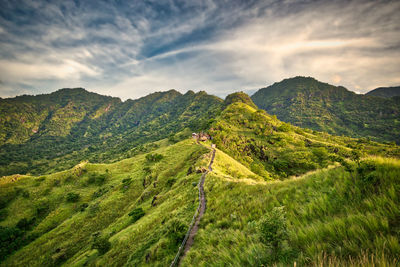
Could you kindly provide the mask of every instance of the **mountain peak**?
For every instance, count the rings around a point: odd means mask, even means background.
[[[236,102],[239,102],[244,103],[252,107],[257,108],[257,107],[252,100],[249,95],[241,91],[242,92],[236,92],[228,95],[225,99],[225,101],[224,101],[226,106]]]
[[[366,93],[366,95],[372,96],[376,96],[386,98],[392,98],[390,97],[400,96],[400,86],[395,86],[397,87],[380,87],[370,91],[371,92]]]

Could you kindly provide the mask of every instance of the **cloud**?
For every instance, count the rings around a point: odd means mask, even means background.
[[[222,1],[167,1],[132,2],[121,4],[99,1],[62,1],[53,3],[22,1],[3,6],[0,12],[0,80],[5,81],[0,87],[0,96],[10,95],[10,88],[15,88],[13,93],[51,91],[61,87],[81,86],[97,92],[118,96],[124,99],[139,97],[155,91],[172,89],[185,90],[203,90],[221,96],[237,90],[254,90],[285,78],[298,75],[313,76],[322,81],[343,85],[352,90],[364,92],[379,86],[396,85],[400,83],[400,26],[396,19],[400,9],[400,2],[361,1],[231,1],[229,7]],[[21,14],[20,10],[30,11]]]

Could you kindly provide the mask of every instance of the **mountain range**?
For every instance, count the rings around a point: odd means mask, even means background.
[[[396,266],[400,251],[400,147],[392,141],[397,141],[399,101],[397,97],[388,98],[355,94],[342,87],[337,87],[305,77],[294,77],[259,90],[251,97],[242,92],[230,94],[224,100],[203,92],[182,94],[174,90],[154,93],[139,99],[126,101],[89,92],[81,88],[63,89],[47,95],[17,97],[0,100],[1,115],[0,180],[0,266],[161,266],[172,265],[192,221],[197,215],[196,208],[201,202],[201,189],[204,193],[206,206],[190,249],[178,257],[180,266],[290,266],[294,264],[301,266]],[[210,135],[210,140],[202,142],[192,137],[192,132]]]

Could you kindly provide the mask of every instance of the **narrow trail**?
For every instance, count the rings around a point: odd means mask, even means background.
[[[201,181],[199,185],[199,193],[200,191],[199,197],[200,207],[199,212],[193,227],[190,232],[188,239],[185,245],[183,254],[182,259],[184,258],[188,250],[190,249],[194,242],[194,238],[198,230],[200,221],[205,212],[206,206],[206,199],[204,191],[204,187],[205,177],[206,176],[208,172],[212,171],[212,165],[214,160],[215,154],[215,149],[213,149],[213,152],[212,157],[210,163],[208,167],[208,171],[202,174]]]
[[[205,212],[206,208],[206,202],[207,202],[204,191],[204,184],[207,173],[212,171],[212,165],[214,161],[216,151],[214,147],[213,149],[212,156],[208,168],[206,172],[202,174],[199,185],[199,206],[194,216],[194,223],[190,229],[185,238],[182,245],[179,249],[178,253],[175,258],[171,265],[172,266],[180,265],[180,263],[192,246],[194,242],[194,238],[199,228],[199,223]],[[181,253],[183,253],[181,257]]]

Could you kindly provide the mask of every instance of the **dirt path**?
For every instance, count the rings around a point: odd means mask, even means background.
[[[206,199],[204,191],[204,186],[205,178],[208,172],[213,170],[212,169],[212,165],[214,161],[215,155],[215,149],[213,149],[213,152],[211,160],[207,172],[203,173],[199,186],[199,195],[200,207],[198,215],[192,228],[184,248],[183,254],[179,263],[180,263],[193,244],[194,242],[194,238],[198,230],[200,221],[205,212],[206,208]]]

